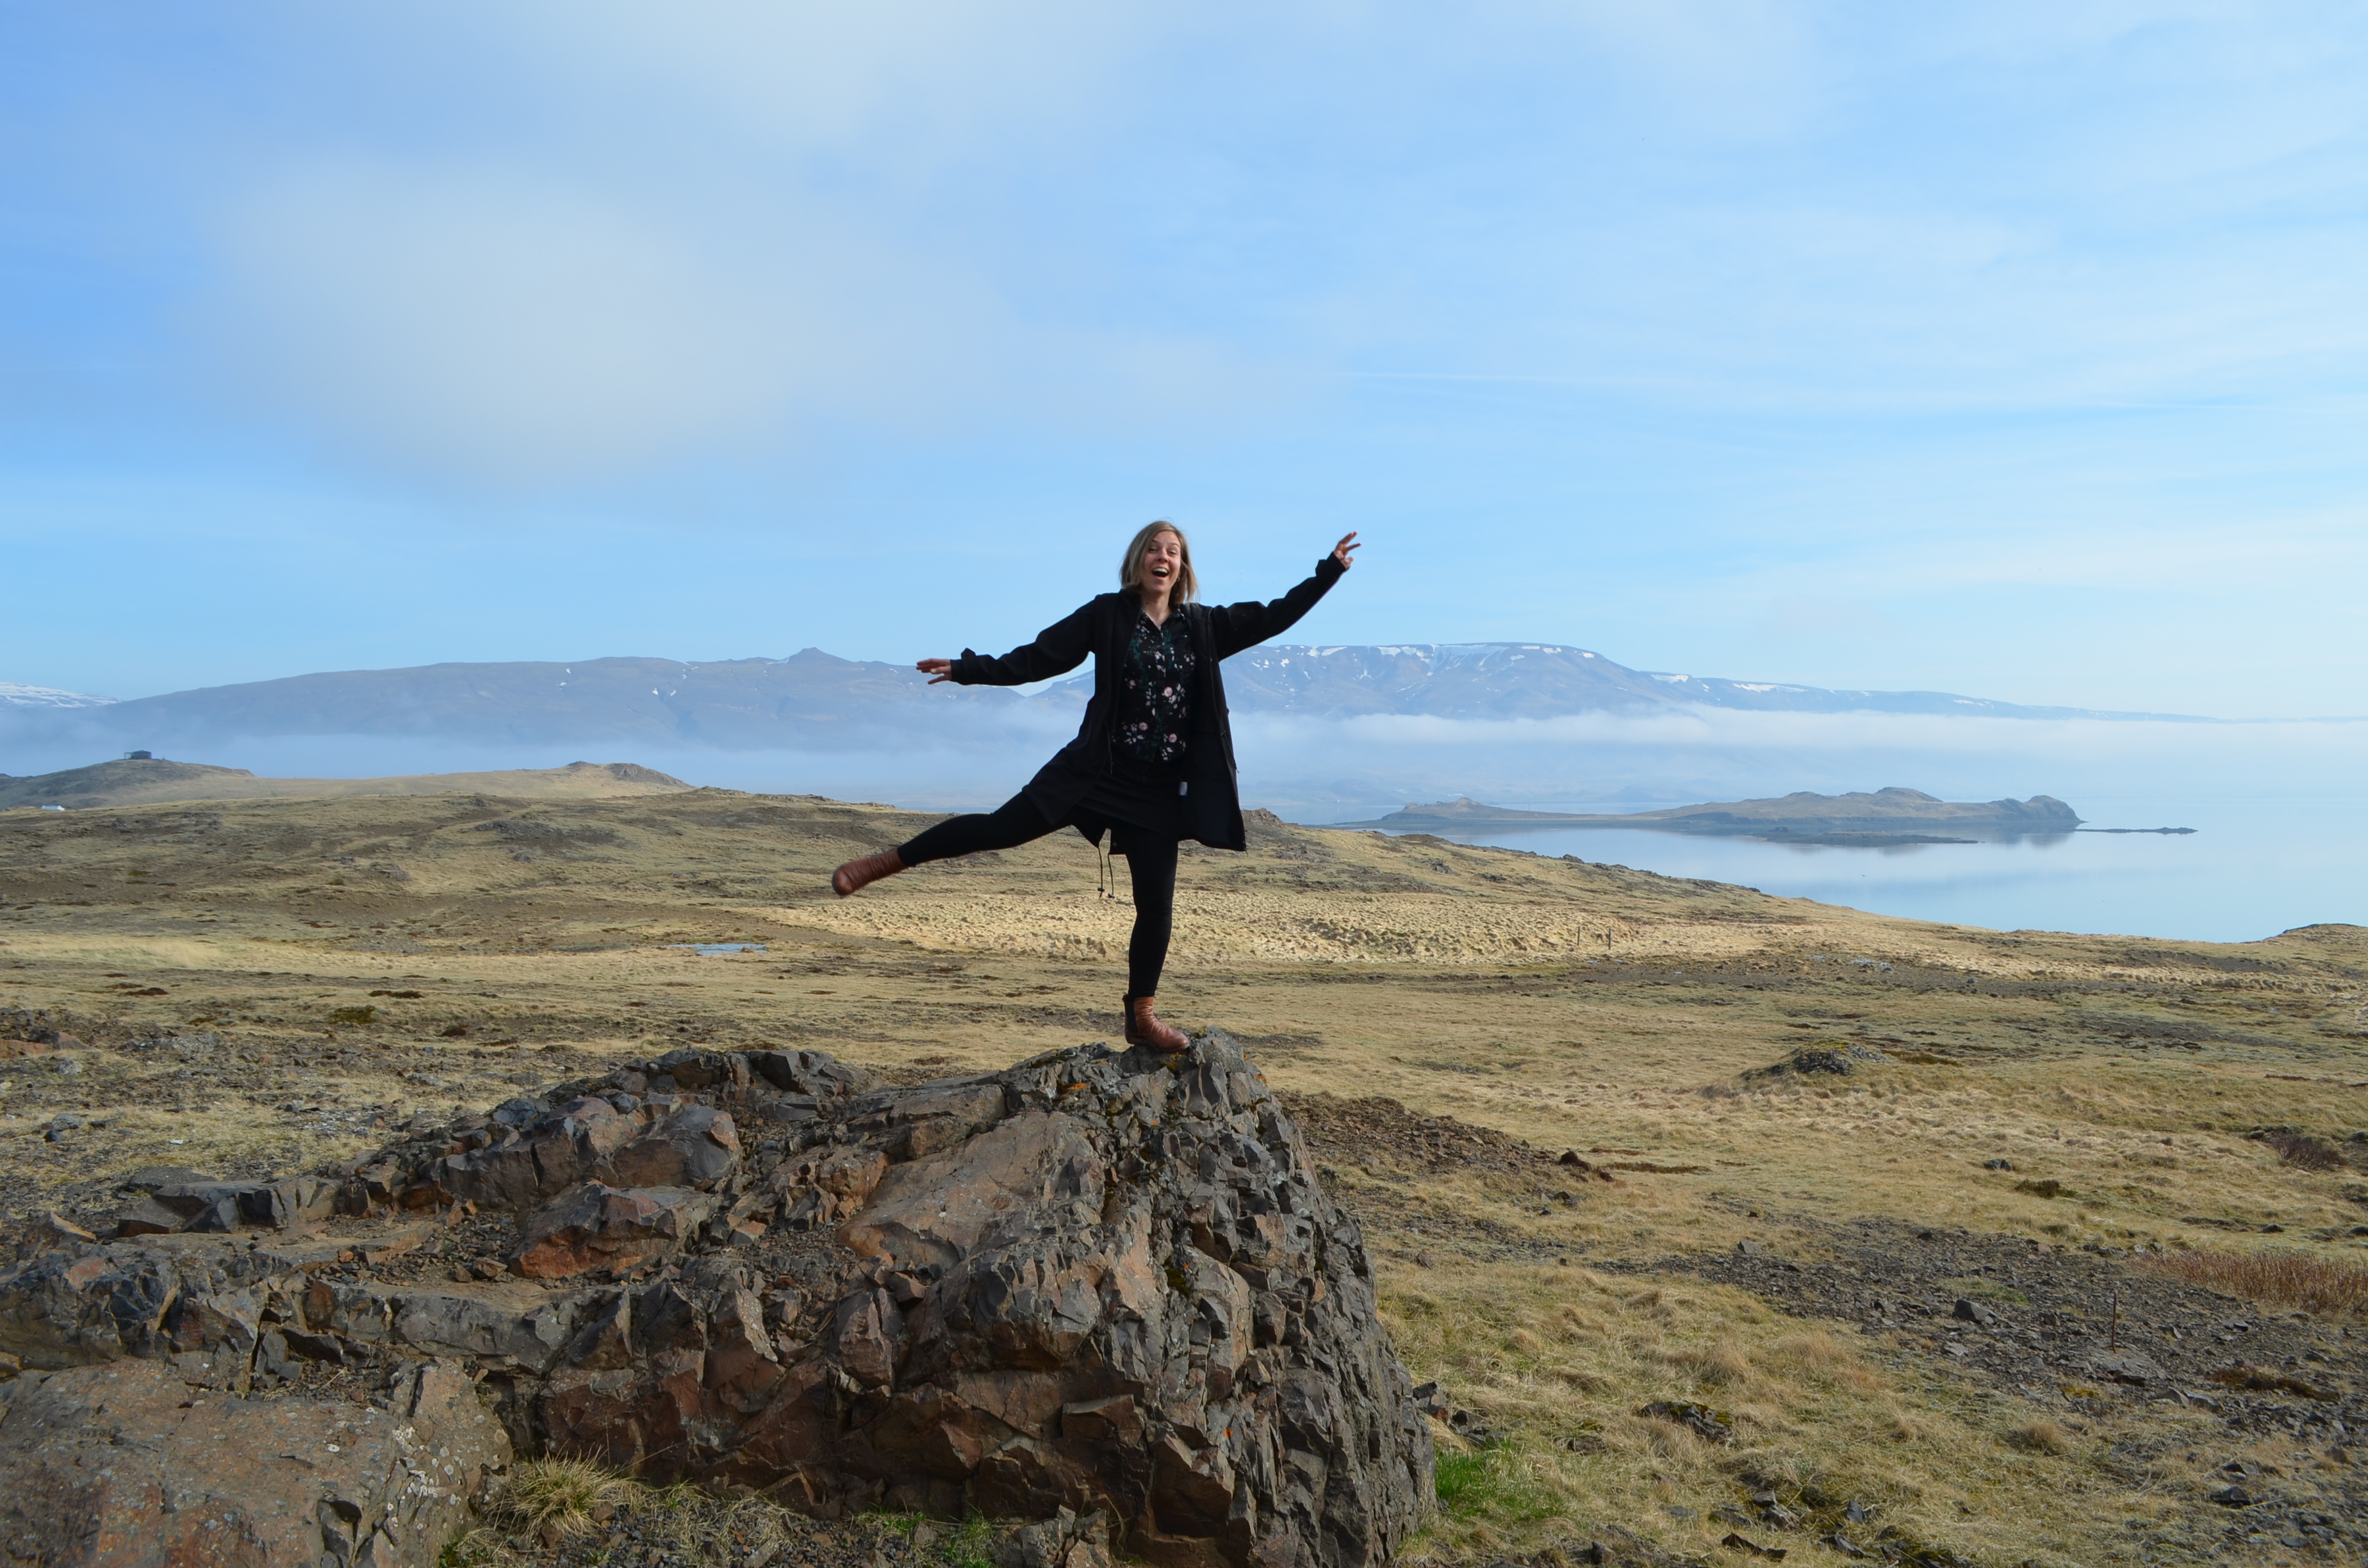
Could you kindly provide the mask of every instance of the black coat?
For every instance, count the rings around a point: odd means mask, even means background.
[[[1022,646],[997,659],[965,650],[953,665],[951,679],[958,684],[1015,686],[1053,678],[1076,668],[1090,653],[1096,660],[1094,690],[1077,736],[1048,763],[1021,791],[1051,823],[1066,823],[1096,779],[1112,773],[1111,738],[1121,645],[1140,610],[1140,598],[1129,591],[1099,596]],[[1195,655],[1196,687],[1184,806],[1185,835],[1212,847],[1240,850],[1246,847],[1229,720],[1219,666],[1222,660],[1283,632],[1303,617],[1346,571],[1337,560],[1326,555],[1312,575],[1278,600],[1219,606],[1188,604],[1180,608]]]

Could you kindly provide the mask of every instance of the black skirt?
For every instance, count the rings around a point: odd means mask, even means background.
[[[1133,843],[1143,839],[1174,844],[1185,835],[1183,769],[1151,768],[1121,757],[1110,773],[1092,779],[1067,822],[1098,846],[1108,833],[1113,854],[1127,855]]]

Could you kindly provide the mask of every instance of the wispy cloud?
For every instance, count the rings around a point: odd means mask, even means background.
[[[779,286],[754,295],[655,222],[597,197],[570,196],[534,179],[481,170],[465,176],[347,162],[289,174],[245,196],[223,222],[224,286],[206,308],[208,335],[252,392],[319,420],[336,438],[385,458],[512,481],[639,466],[762,426],[782,403],[781,362],[846,361],[850,346],[830,342],[811,300]]]
[[[336,60],[378,112],[308,102],[329,147],[291,168],[251,148],[211,177],[221,276],[209,342],[229,367],[354,442],[485,472],[606,473],[709,447],[776,441],[790,417],[906,425],[918,414],[1092,424],[1117,402],[1158,418],[1335,368],[1592,384],[1671,405],[1749,411],[1975,410],[2239,393],[2343,362],[2368,336],[2351,278],[2368,264],[2368,230],[2309,199],[2357,148],[2339,75],[2290,51],[2255,51],[2193,112],[2231,131],[2212,153],[2163,152],[2179,84],[2253,33],[2211,6],[2109,6],[2006,27],[1857,27],[1811,6],[1593,3],[1484,5],[1453,19],[1392,6],[1190,17],[1047,3],[1009,11],[948,3],[847,10],[799,6],[428,7],[389,17],[290,20],[296,36]],[[2113,78],[2130,123],[2044,95],[2034,121],[1980,133],[2002,54],[2043,84]],[[1949,169],[1938,182],[1891,170],[1872,139],[1905,133]],[[474,134],[426,134],[388,111],[433,100]],[[1553,101],[1557,78],[1600,96],[1586,107]],[[2279,205],[2246,189],[2258,177],[2297,187]],[[1643,157],[1612,151],[1643,125],[1654,140]],[[1286,164],[1242,138],[1299,145]],[[215,103],[218,137],[241,117]]]
[[[2249,713],[2333,709],[2363,675],[2357,597],[2362,353],[2366,350],[2368,26],[2356,5],[2124,0],[1944,8],[1759,0],[1490,0],[1449,11],[1385,0],[1183,8],[922,0],[856,7],[738,0],[207,8],[171,25],[101,0],[0,19],[0,144],[15,150],[0,259],[0,519],[13,562],[60,585],[0,630],[9,678],[123,690],[359,664],[548,654],[596,627],[645,651],[812,644],[882,656],[1034,630],[1105,577],[1103,539],[1154,513],[1183,513],[1243,593],[1276,591],[1327,532],[1363,527],[1373,549],[1315,635],[1358,642],[1536,637],[1600,645],[1623,661],[1831,686],[1930,686],[2030,701]],[[467,552],[476,570],[429,583],[380,557],[389,539]],[[553,541],[591,520],[617,569],[555,572]],[[765,547],[720,562],[677,548],[687,522]],[[292,557],[243,518],[297,516],[321,544]],[[77,633],[101,598],[126,610],[103,647]],[[194,600],[229,627],[194,646],[176,618]]]

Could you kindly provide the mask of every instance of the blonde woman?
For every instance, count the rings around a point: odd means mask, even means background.
[[[997,659],[965,649],[959,659],[924,658],[916,665],[936,683],[1016,686],[1055,677],[1095,657],[1094,691],[1078,734],[1010,801],[993,812],[951,817],[894,849],[847,862],[832,876],[833,890],[842,898],[880,879],[928,861],[1020,845],[1072,825],[1097,845],[1109,833],[1113,852],[1128,859],[1136,917],[1130,943],[1123,1033],[1128,1043],[1167,1052],[1186,1048],[1186,1036],[1155,1017],[1154,1004],[1170,937],[1178,845],[1184,839],[1238,852],[1246,844],[1220,661],[1282,632],[1301,619],[1353,563],[1357,534],[1344,536],[1309,577],[1276,601],[1200,605],[1189,541],[1174,524],[1158,520],[1140,529],[1121,561],[1120,591],[1097,597],[1023,646]]]

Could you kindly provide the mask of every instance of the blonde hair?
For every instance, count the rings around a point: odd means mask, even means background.
[[[1170,606],[1193,602],[1198,587],[1188,539],[1178,526],[1165,520],[1155,520],[1137,531],[1121,562],[1120,578],[1122,591],[1139,592],[1143,585],[1142,560],[1146,548],[1158,533],[1174,533],[1179,544],[1180,569],[1168,595]]]

